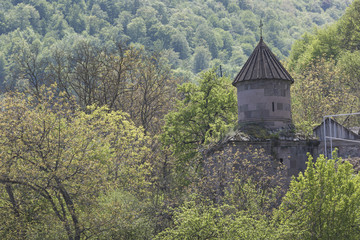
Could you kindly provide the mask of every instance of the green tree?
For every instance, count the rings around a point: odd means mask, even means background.
[[[47,35],[51,35],[54,36],[55,39],[62,39],[68,31],[72,32],[74,32],[68,24],[64,17],[61,13],[56,13],[52,15],[48,21],[49,24],[48,25],[46,29],[47,33]]]
[[[241,9],[245,9],[245,10],[253,8],[251,1],[247,0],[239,0],[238,3],[238,4]]]
[[[39,13],[38,12],[33,6],[27,4],[21,3],[17,5],[16,5],[14,9],[13,9],[8,13],[7,20],[8,25],[7,27],[12,31],[18,28],[22,30],[26,29],[27,27],[31,27],[35,30],[37,30],[38,25],[40,17]]]
[[[109,26],[108,22],[95,16],[91,16],[87,18],[87,30],[90,35],[94,35],[99,33],[107,26]]]
[[[152,6],[155,10],[156,8],[157,13],[157,17],[161,22],[163,24],[167,24],[168,22],[168,15],[166,11],[167,10],[166,5],[162,2],[155,2],[155,4],[154,2]]]
[[[157,235],[155,239],[177,240],[178,239],[224,239],[228,240],[233,239],[272,239],[274,231],[268,220],[264,217],[260,217],[256,218],[246,214],[246,212],[237,212],[232,206],[226,205],[214,205],[208,201],[199,202],[192,200],[177,209],[174,214],[174,226],[166,229],[164,231]]]
[[[17,45],[18,53],[12,57],[15,61],[15,69],[12,71],[16,71],[18,76],[19,76],[26,81],[25,84],[32,93],[39,96],[40,90],[41,85],[50,85],[46,76],[46,72],[45,72],[47,65],[47,60],[43,55],[41,51],[43,50],[41,42],[38,40],[33,41],[30,45],[24,39],[18,47]]]
[[[208,25],[204,24],[201,24],[196,30],[195,36],[198,42],[201,42],[201,40],[205,40],[206,44],[207,44],[212,56],[212,58],[217,58],[218,54],[219,47],[217,42],[216,37],[213,31]]]
[[[178,33],[171,36],[171,45],[175,52],[178,52],[179,54],[180,59],[184,59],[188,58],[190,51],[189,45],[186,38],[183,34],[179,33]]]
[[[171,44],[172,35],[176,34],[176,30],[172,26],[168,25],[161,25],[158,29],[158,30],[155,34],[155,38],[156,38],[162,41],[163,45],[163,48],[166,49],[170,48]]]
[[[340,38],[340,43],[342,47],[348,50],[354,51],[355,50],[359,50],[360,43],[359,41],[360,23],[359,25],[360,17],[360,1],[358,0],[354,0],[351,6],[347,9],[345,14],[344,15],[338,23],[338,31]]]
[[[6,75],[5,64],[5,60],[2,54],[0,54],[0,86],[2,89],[6,86],[4,84]]]
[[[82,33],[86,28],[86,23],[84,15],[82,12],[81,6],[77,4],[75,4],[70,7],[69,6],[68,15],[66,19],[69,24],[74,30],[77,33]]]
[[[106,12],[102,10],[98,4],[94,4],[92,7],[91,12],[91,16],[95,16],[100,19],[107,20],[108,18],[108,16]]]
[[[134,239],[152,239],[152,232],[154,228],[154,219],[150,218],[149,214],[144,214],[144,211],[148,211],[148,206],[146,201],[131,194],[127,191],[123,191],[118,189],[111,189],[98,197],[98,208],[90,213],[91,217],[88,218],[93,220],[92,227],[86,237],[94,239],[119,239],[123,240]]]
[[[112,110],[121,110],[128,113],[133,122],[138,126],[143,126],[145,133],[154,134],[160,131],[164,116],[170,109],[174,101],[168,100],[175,96],[177,80],[173,75],[168,67],[164,63],[160,55],[156,54],[149,55],[145,51],[125,46],[121,44],[117,44],[115,49],[103,47],[99,48],[88,42],[81,41],[73,48],[73,52],[64,51],[61,49],[56,49],[53,54],[51,63],[48,68],[48,77],[58,84],[60,90],[66,92],[68,98],[75,96],[81,107],[85,108],[89,105],[96,104],[100,106],[106,105]]]
[[[293,69],[298,72],[304,70],[304,68],[311,66],[313,59],[324,57],[338,61],[341,56],[343,51],[348,51],[352,52],[358,50],[359,42],[358,34],[360,26],[359,22],[360,14],[359,16],[360,1],[355,0],[347,9],[343,17],[335,23],[323,29],[318,28],[311,34],[305,33],[302,38],[296,41],[293,46],[290,54],[289,65],[290,69]]]
[[[127,26],[127,31],[126,33],[130,36],[132,41],[134,42],[140,40],[140,38],[144,38],[146,35],[146,31],[147,31],[145,22],[143,18],[139,17],[132,19],[130,23]]]
[[[159,20],[156,18],[157,12],[155,9],[149,6],[145,7],[142,7],[137,10],[137,14],[136,15],[140,17],[144,20],[146,27],[146,29],[149,29],[152,28],[150,27],[159,23]]]
[[[299,71],[305,67],[309,64],[309,59],[313,56],[308,52],[311,50],[308,50],[308,46],[310,46],[314,40],[314,36],[308,33],[305,33],[302,37],[302,38],[296,41],[295,42],[292,46],[292,47],[287,65],[289,70],[298,71]]]
[[[311,130],[314,125],[319,124],[322,120],[323,116],[331,114],[337,114],[345,112],[351,112],[358,107],[359,98],[346,82],[350,80],[343,73],[338,66],[336,66],[334,61],[328,60],[323,58],[312,60],[313,64],[300,74],[293,74],[296,80],[291,90],[292,96],[292,109],[294,124],[301,129],[306,129],[310,130],[309,134],[312,134]]]
[[[208,68],[209,67],[209,63],[211,59],[211,55],[208,49],[202,46],[196,48],[193,57],[193,71],[196,73],[198,73]]]
[[[155,135],[160,133],[163,123],[164,117],[172,107],[174,104],[175,100],[170,100],[176,96],[176,85],[179,81],[172,74],[169,68],[160,62],[160,56],[155,54],[146,56],[143,52],[143,55],[139,56],[135,66],[128,66],[134,69],[127,71],[132,83],[128,83],[129,79],[125,79],[127,83],[125,91],[120,94],[115,106],[125,112],[129,113],[130,117],[137,126],[142,126],[144,130],[145,134]]]
[[[350,52],[348,51],[343,53],[339,61],[338,67],[339,66],[346,79],[347,80],[342,83],[349,87],[349,91],[353,93],[357,96],[360,96],[360,52],[358,51]],[[358,100],[360,101],[360,97]]]
[[[187,82],[178,87],[178,92],[183,98],[176,103],[175,110],[166,115],[164,130],[162,137],[164,144],[170,146],[174,153],[178,157],[179,161],[185,163],[196,156],[201,148],[206,144],[216,140],[230,127],[235,124],[237,117],[237,109],[235,93],[229,79],[225,77],[218,77],[214,69],[202,73],[198,84]]]
[[[280,225],[282,239],[359,239],[360,235],[359,226],[360,217],[359,212],[360,202],[359,193],[360,195],[359,175],[354,174],[353,167],[350,163],[336,157],[332,159],[326,159],[322,154],[314,163],[311,155],[307,164],[307,169],[296,178],[291,181],[290,188],[285,196],[279,209],[275,214],[275,218]]]
[[[0,137],[1,171],[0,183],[3,188],[1,196],[7,196],[1,199],[3,208],[0,212],[2,226],[0,234],[7,238],[22,238],[37,233],[39,238],[58,238],[78,239],[88,234],[94,229],[108,229],[112,223],[100,218],[101,214],[92,214],[100,208],[98,200],[109,188],[122,190],[140,198],[147,198],[147,193],[149,170],[148,162],[145,157],[148,151],[146,144],[147,139],[143,135],[142,131],[127,120],[126,114],[119,112],[110,112],[105,108],[88,108],[89,114],[76,110],[76,105],[65,98],[55,97],[54,91],[42,88],[42,93],[40,98],[27,97],[22,94],[7,94],[1,101],[1,119],[0,123],[1,133]],[[26,198],[22,198],[23,193],[27,193]]]
[[[228,56],[231,56],[233,48],[234,43],[232,35],[228,32],[224,31],[221,31],[222,38],[223,44],[223,48],[224,50],[228,51]]]
[[[6,32],[7,25],[6,22],[5,14],[2,12],[0,12],[0,34],[5,34]]]

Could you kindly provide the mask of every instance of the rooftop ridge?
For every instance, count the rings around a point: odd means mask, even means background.
[[[290,74],[287,71],[276,57],[271,51],[265,43],[261,37],[258,44],[242,68],[235,78],[232,84],[235,86],[237,82],[252,80],[265,79],[274,80],[272,79],[283,80],[287,80],[293,83],[294,81]]]

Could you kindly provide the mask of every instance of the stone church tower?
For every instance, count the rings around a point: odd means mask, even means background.
[[[282,128],[292,124],[291,113],[291,109],[290,86],[294,81],[290,75],[267,46],[261,37],[257,46],[241,70],[236,77],[232,84],[237,87],[238,107],[238,121],[240,125],[248,123],[260,125],[272,129]]]
[[[232,152],[243,152],[250,147],[258,149],[263,149],[267,155],[271,157],[275,162],[279,162],[285,165],[288,172],[288,176],[295,175],[306,168],[307,157],[306,153],[310,153],[314,156],[318,156],[318,149],[319,141],[315,139],[309,139],[296,133],[292,125],[290,87],[294,80],[276,57],[264,42],[261,36],[259,42],[247,61],[233,81],[233,85],[237,88],[238,112],[238,119],[239,125],[237,129],[222,141],[220,148],[230,148]]]

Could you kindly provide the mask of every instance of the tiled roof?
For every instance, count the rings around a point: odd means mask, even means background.
[[[290,75],[282,65],[280,62],[267,46],[264,42],[262,38],[261,39],[257,46],[254,50],[245,64],[238,74],[233,82],[234,87],[238,82],[244,81],[260,79],[269,79],[286,80],[294,82],[293,78]]]

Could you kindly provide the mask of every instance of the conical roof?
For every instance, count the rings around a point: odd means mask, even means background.
[[[257,46],[254,50],[245,64],[236,77],[232,84],[235,86],[238,82],[252,80],[262,79],[266,79],[287,80],[293,83],[294,81],[293,79],[280,62],[267,46],[264,42],[262,38],[261,38]]]

